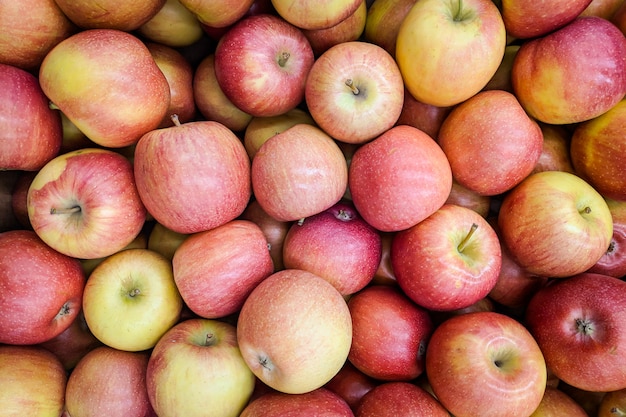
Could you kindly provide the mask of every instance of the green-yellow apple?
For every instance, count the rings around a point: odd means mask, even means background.
[[[404,92],[404,85],[400,71],[392,56],[381,47],[372,43],[361,41],[351,41],[334,45],[319,56],[311,68],[306,81],[305,98],[308,110],[318,126],[338,141],[357,144],[368,142],[392,127],[398,119],[403,108]]]
[[[617,417],[626,415],[626,387],[615,391],[607,392],[601,400],[598,411],[597,417]]]
[[[612,215],[605,200],[593,187],[576,175],[561,171],[545,171],[530,175],[504,197],[498,213],[498,226],[504,243],[508,248],[514,260],[532,274],[547,277],[567,277],[585,271],[595,264],[605,253],[609,247],[613,232]]]
[[[60,155],[51,160],[37,173],[30,186],[27,197],[29,220],[34,230],[43,241],[61,253],[81,259],[90,259],[106,257],[122,249],[135,239],[145,224],[146,210],[139,196],[135,183],[132,165],[127,158],[111,150],[95,148],[85,148]]]
[[[104,147],[124,147],[135,143],[145,133],[157,127],[161,122],[169,106],[170,90],[168,82],[145,45],[141,40],[130,33],[112,29],[92,29],[81,31],[61,41],[47,54],[39,69],[39,80],[43,91],[56,106],[92,141]]]
[[[354,414],[345,400],[335,393],[323,387],[309,392],[298,394],[288,394],[280,392],[268,392],[251,401],[242,412],[239,417],[270,417],[301,416],[313,416],[354,417]]]
[[[150,19],[138,28],[137,32],[150,41],[176,48],[180,48],[194,44],[202,38],[204,32],[198,18],[191,11],[181,4],[179,0],[166,0],[160,10]]]
[[[447,417],[451,416],[436,398],[424,389],[413,383],[405,381],[390,381],[378,385],[368,392],[362,399],[356,408],[355,413],[355,417],[392,417],[418,415],[421,417]]]
[[[243,17],[253,4],[255,0],[222,0],[218,1],[206,0],[178,0],[182,5],[193,13],[201,23],[209,26],[218,28],[222,27],[226,27],[235,23]]]
[[[362,2],[361,0],[326,0],[321,4],[315,0],[272,0],[271,2],[278,14],[284,19],[295,26],[302,29],[322,29],[334,26],[355,12]]]
[[[507,41],[505,27],[499,10],[491,0],[419,0],[411,9],[402,22],[397,35],[395,56],[409,92],[418,100],[437,106],[449,106],[457,104],[471,97],[483,88],[495,74],[503,58]]]
[[[349,310],[343,296],[326,280],[308,271],[292,269],[284,269],[269,276],[258,285],[247,298],[240,312],[237,325],[237,338],[242,355],[247,365],[259,379],[273,389],[290,394],[306,393],[323,386],[340,370],[347,359],[352,339],[352,323]]]
[[[543,123],[539,123],[543,136],[542,152],[532,172],[533,173],[543,171],[563,171],[571,173],[575,173],[572,164],[570,152],[570,144],[572,133],[565,127],[561,125],[554,125]]]
[[[153,226],[149,234],[148,239],[147,248],[159,253],[171,261],[176,250],[189,235],[175,232],[156,222]]]
[[[539,3],[520,0],[502,0],[501,5],[501,11],[507,32],[511,36],[521,39],[533,38],[543,36],[564,26],[572,21],[579,16],[584,9],[590,4],[592,0],[544,0]]]
[[[623,0],[592,0],[587,7],[581,12],[579,16],[595,16],[611,20],[614,15],[619,8],[624,2]]]
[[[116,349],[130,351],[140,351],[152,348],[163,334],[179,321],[183,302],[174,280],[171,262],[160,254],[147,249],[126,249],[110,256],[99,264],[90,275],[83,293],[83,314],[91,332],[103,343]]]
[[[183,321],[177,324],[162,337],[152,351],[148,364],[146,379],[149,398],[158,417],[204,417],[208,414],[223,417],[237,417],[248,403],[255,386],[255,378],[243,359],[237,343],[237,329],[232,325],[221,321],[197,318]]]
[[[101,258],[85,259],[80,260],[83,271],[87,277],[89,276],[96,266],[100,264],[106,257]],[[147,248],[147,244],[148,238],[145,233],[139,233],[133,241],[120,250],[135,248],[140,248],[144,249]]]
[[[542,352],[533,337],[521,322],[501,313],[495,312],[474,312],[451,317],[435,328],[426,350],[426,373],[434,394],[445,408],[456,417],[499,417],[503,416],[518,417],[527,417],[537,408],[544,394],[547,378],[547,368]]]
[[[69,19],[79,27],[83,29],[114,29],[129,32],[137,29],[151,18],[162,8],[166,0],[144,0],[140,2],[129,2],[122,0],[55,0],[58,6]]]
[[[367,12],[366,21],[362,39],[382,47],[394,57],[396,52],[396,45],[397,37],[401,23],[417,0],[372,0]]]
[[[571,397],[557,387],[547,386],[542,399],[538,407],[529,417],[560,417],[564,416],[573,417],[589,417],[586,411]]]
[[[58,358],[43,348],[31,346],[22,346],[0,345],[0,387],[0,406],[2,410],[2,415],[8,417],[34,416],[41,417],[58,417],[64,412],[64,401],[67,378],[66,372]]]
[[[575,172],[588,182],[601,194],[606,197],[618,200],[626,200],[626,174],[623,163],[626,159],[626,100],[622,100],[602,115],[577,126],[572,135],[570,149],[571,159]]]
[[[619,278],[626,276],[626,201],[620,201],[607,198],[606,201],[612,216],[613,222],[613,236],[610,244],[605,254],[587,271],[613,276]]]
[[[538,38],[523,43],[516,55],[511,74],[513,89],[519,101],[531,117],[548,124],[570,124],[585,121],[598,116],[607,111],[623,99],[626,93],[626,39],[617,27],[607,20],[596,17],[582,17],[576,19],[562,28]]]

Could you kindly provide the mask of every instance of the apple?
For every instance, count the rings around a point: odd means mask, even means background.
[[[519,50],[520,46],[519,44],[508,44],[505,48],[504,56],[496,72],[482,90],[502,90],[513,93],[513,88],[511,78],[512,69],[516,54]]]
[[[624,126],[626,122],[626,98],[601,115],[577,126],[572,135],[570,147],[570,152],[572,164],[576,173],[588,182],[601,194],[605,197],[620,200],[626,200],[626,174],[623,168],[623,162],[626,157],[626,132]]]
[[[242,412],[239,417],[294,417],[306,415],[320,415],[336,417],[353,417],[354,414],[348,404],[337,394],[323,387],[322,387],[309,392],[297,394],[288,394],[281,392],[269,392],[262,395],[250,402]]]
[[[326,0],[322,6],[317,1],[311,0],[271,0],[272,4],[277,13],[285,20],[298,28],[311,30],[328,28],[336,25],[354,13],[358,8],[363,0]]]
[[[589,416],[595,416],[600,417],[598,414],[601,401],[607,393],[605,392],[590,391],[579,389],[568,384],[563,381],[558,381],[558,388],[576,401],[586,411]]]
[[[153,0],[143,1],[139,3],[130,3],[118,0],[82,0],[78,1],[66,0],[55,0],[58,6],[70,20],[82,29],[114,29],[122,31],[130,32],[137,29],[143,24],[149,20],[163,7],[165,0]]]
[[[79,261],[56,251],[44,243],[32,230],[13,230],[0,233],[0,343],[20,345],[30,345],[44,342],[55,337],[67,329],[79,314],[85,280]]]
[[[397,285],[396,277],[391,264],[391,245],[396,232],[380,232],[381,240],[381,259],[377,270],[370,284],[390,285],[393,286]]]
[[[542,152],[532,172],[533,173],[543,171],[563,171],[575,174],[574,168],[572,164],[570,152],[571,132],[565,127],[561,125],[552,125],[543,123],[539,123],[543,136]]]
[[[190,236],[176,249],[172,261],[175,283],[186,305],[198,316],[211,319],[221,318],[239,311],[251,291],[262,281],[274,272],[274,268],[265,236],[259,226],[251,221],[236,219],[213,229],[196,233]]]
[[[375,387],[364,395],[355,412],[355,417],[389,417],[402,416],[443,417],[449,417],[449,413],[432,395],[422,388],[412,382],[400,381],[393,381],[383,383]]]
[[[159,253],[171,261],[176,250],[189,235],[175,232],[169,229],[157,222],[155,222],[148,236],[147,248]]]
[[[348,356],[352,340],[352,320],[344,298],[328,281],[308,271],[293,269],[284,269],[269,276],[254,288],[246,300],[239,314],[237,325],[237,337],[242,356],[250,369],[265,384],[278,391],[290,394],[301,394],[320,388],[339,372]]]
[[[0,384],[3,388],[0,392],[0,400],[3,416],[29,416],[58,417],[63,413],[65,393],[67,379],[66,372],[58,358],[48,351],[42,348],[33,346],[22,346],[0,345]]]
[[[217,41],[231,28],[240,20],[244,19],[247,17],[260,14],[270,14],[277,15],[270,0],[254,0],[246,12],[241,17],[231,24],[224,26],[220,25],[216,26],[205,23],[201,23],[201,26],[204,32],[208,37],[210,39]]]
[[[133,241],[132,241],[126,246],[119,250],[124,250],[134,248],[140,248],[144,249],[147,248],[148,238],[146,234],[142,231],[137,235]],[[83,259],[80,260],[82,268],[86,276],[88,277],[98,264],[108,257],[101,257],[103,258]]]
[[[507,32],[511,36],[522,39],[541,37],[566,25],[575,19],[588,7],[592,0],[553,0],[543,1],[541,4],[531,3],[521,0],[502,0],[501,5],[501,11]],[[550,13],[545,12],[550,9]]]
[[[189,234],[211,229],[234,219],[242,213],[249,201],[251,195],[250,162],[242,142],[233,132],[221,123],[213,121],[195,121],[182,124],[175,121],[175,125],[169,128],[153,130],[140,138],[134,153],[134,170],[139,194],[148,211],[156,221],[172,231],[183,234]]]
[[[582,17],[576,19],[562,28],[538,38],[523,43],[516,55],[511,74],[513,89],[518,100],[531,117],[548,124],[569,124],[581,122],[597,117],[616,105],[626,95],[626,39],[617,27],[607,20],[596,17]]]
[[[306,79],[315,59],[311,46],[302,31],[277,16],[269,14],[261,14],[247,17],[240,20],[221,37],[215,49],[215,75],[220,87],[232,103],[241,110],[254,116],[276,116],[296,107],[303,101]]]
[[[0,146],[3,150],[0,154],[0,170],[14,170],[37,171],[58,154],[61,147],[63,136],[61,120],[59,112],[50,108],[48,99],[43,92],[36,77],[27,71],[17,67],[0,63],[0,111],[3,116],[1,121]]]
[[[382,47],[391,55],[395,57],[397,37],[401,23],[417,0],[374,0],[369,2],[370,4],[367,13],[365,26],[363,36],[364,40],[378,45]]]
[[[193,13],[202,24],[215,27],[225,27],[234,24],[243,17],[254,2],[254,0],[231,0],[217,1],[195,0],[179,0],[182,5]]]
[[[68,377],[65,398],[65,406],[68,413],[72,416],[83,416],[122,415],[130,417],[156,417],[148,398],[146,380],[146,373],[150,352],[130,352],[118,350],[107,346],[101,346],[87,353],[79,362]]]
[[[414,98],[405,88],[403,107],[398,119],[395,125],[409,125],[419,129],[426,133],[435,140],[437,140],[441,125],[452,109],[452,106],[440,107],[424,103]]]
[[[81,131],[77,127],[65,114],[59,111],[61,117],[63,136],[60,153],[65,153],[83,148],[97,147],[97,145],[92,141]],[[50,106],[54,108],[54,105]]]
[[[101,146],[119,148],[134,144],[145,133],[157,127],[161,122],[169,106],[170,90],[168,82],[143,42],[130,33],[113,29],[93,29],[81,31],[63,40],[48,53],[42,63],[39,72],[39,80],[44,93],[89,139]]]
[[[473,210],[485,218],[491,213],[491,202],[496,199],[489,196],[482,195],[460,184],[455,180],[453,179],[451,191],[445,204],[453,204],[465,207]]]
[[[356,368],[350,361],[346,361],[343,366],[335,376],[323,386],[323,387],[342,397],[354,412],[364,395],[380,383],[380,382],[372,378]]]
[[[308,110],[318,126],[338,141],[358,144],[368,142],[392,127],[398,119],[402,110],[404,97],[404,86],[401,73],[393,57],[381,47],[371,43],[362,41],[351,41],[334,45],[317,58],[310,70],[306,82],[305,99]]]
[[[527,305],[525,320],[527,326],[541,348],[548,366],[558,378],[566,383],[583,390],[599,392],[606,392],[626,388],[626,367],[624,344],[625,332],[623,328],[626,323],[624,316],[626,312],[620,308],[626,297],[626,282],[616,278],[600,274],[584,272],[565,279],[554,281],[536,293]],[[576,360],[584,356],[584,361]]]
[[[347,359],[363,373],[379,381],[410,381],[424,372],[424,356],[429,339],[434,327],[429,311],[412,302],[407,296],[396,287],[379,285],[371,285],[350,297],[348,305],[352,319],[352,345]]]
[[[221,123],[230,129],[236,132],[244,131],[253,118],[251,115],[239,109],[223,92],[215,76],[215,54],[207,54],[200,62],[195,70],[193,78],[193,93],[195,104],[200,114],[207,120],[215,121]]]
[[[563,416],[574,417],[587,417],[589,416],[585,410],[572,398],[561,390],[556,387],[547,386],[545,390],[544,395],[538,407],[529,417],[559,417]]]
[[[57,5],[55,0],[27,0],[15,2],[3,2],[0,6],[0,26],[2,30],[0,37],[0,63],[13,66],[30,71],[36,69],[41,63],[47,53],[62,40],[72,35],[76,29],[74,25]]]
[[[96,338],[106,345],[116,349],[136,352],[152,348],[166,331],[178,322],[183,305],[183,301],[175,284],[171,262],[161,255],[148,249],[126,249],[110,256],[99,264],[90,275],[85,286],[83,296],[83,314],[89,328]]]
[[[233,325],[215,320],[196,318],[182,321],[170,329],[159,341],[152,351],[146,373],[147,392],[151,403],[158,417],[171,417],[176,416],[195,417],[206,416],[209,409],[212,415],[228,417],[238,417],[247,404],[255,387],[255,378],[243,359],[237,343],[237,330]]]
[[[585,271],[595,264],[607,251],[613,234],[612,215],[604,199],[592,186],[576,175],[561,171],[545,171],[530,175],[504,197],[498,213],[498,226],[501,233],[503,243],[507,246],[514,261],[531,274],[541,276],[554,278],[571,276]]]
[[[623,2],[623,0],[592,0],[587,7],[580,13],[579,17],[584,16],[597,16],[606,19],[610,21]]]
[[[529,175],[537,163],[542,151],[543,136],[539,125],[527,115],[517,99],[512,93],[500,90],[492,90],[481,92],[455,107],[443,122],[438,137],[438,142],[446,155],[451,167],[454,179],[460,184],[482,195],[493,196],[501,194],[511,189]]]
[[[606,252],[588,271],[612,276],[619,278],[626,277],[626,201],[619,201],[610,199],[606,199],[607,204],[611,213],[613,222],[613,236]]]
[[[146,210],[138,194],[133,173],[133,168],[129,160],[117,153],[107,149],[85,148],[60,155],[48,162],[37,174],[31,183],[27,196],[28,214],[31,225],[40,238],[54,249],[69,256],[81,259],[92,259],[106,257],[122,249],[135,239],[143,227],[146,216]]]
[[[361,146],[353,155],[349,169],[349,186],[353,203],[363,218],[381,232],[392,232],[406,229],[422,221],[440,208],[448,198],[452,185],[452,175],[449,162],[441,148],[430,136],[416,128],[406,125],[400,125],[391,128],[373,140]]]
[[[456,105],[476,94],[486,85],[496,72],[503,58],[507,41],[505,27],[499,9],[491,0],[455,0],[447,2],[436,0],[419,0],[410,10],[401,23],[396,40],[396,60],[404,78],[405,86],[416,99],[425,103],[442,107]]]
[[[615,12],[610,21],[616,25],[625,36],[626,34],[626,6],[623,1],[620,6]]]
[[[251,174],[253,194],[260,205],[269,215],[280,221],[292,221],[302,219],[324,211],[339,201],[345,193],[348,181],[348,168],[344,155],[332,137],[319,128],[308,124],[297,124],[270,138],[259,148],[251,162]]]
[[[504,314],[496,312],[475,312],[455,316],[441,323],[434,331],[427,347],[425,363],[429,382],[436,397],[449,412],[457,417],[480,416],[484,417],[507,416],[529,416],[539,406],[544,394],[547,378],[546,362],[537,343],[522,323]]]
[[[150,41],[175,48],[180,48],[194,44],[201,39],[204,33],[200,22],[194,13],[181,4],[180,0],[166,0],[163,5],[156,14],[138,28],[137,31],[140,35]]]
[[[598,411],[597,417],[613,417],[622,416],[626,415],[626,387],[615,391],[607,392],[601,400]]]

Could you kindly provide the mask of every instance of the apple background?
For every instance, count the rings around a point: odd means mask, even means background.
[[[136,3],[117,0],[24,0],[0,4],[0,151],[0,415],[68,417],[114,414],[125,403],[128,415],[170,417],[220,416],[321,414],[321,409],[342,416],[426,415],[437,416],[563,416],[614,417],[625,414],[626,210],[626,0],[213,0],[152,0]]]

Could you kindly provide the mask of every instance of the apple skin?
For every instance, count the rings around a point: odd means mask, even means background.
[[[348,404],[337,394],[325,388],[322,387],[309,392],[298,394],[288,394],[280,392],[269,392],[262,395],[249,403],[239,416],[241,417],[297,417],[305,415],[320,415],[336,417],[353,417],[354,415]]]
[[[269,14],[261,14],[247,17],[239,21],[221,37],[215,49],[215,76],[226,97],[241,110],[254,116],[276,116],[296,107],[303,101],[306,78],[314,61],[313,51],[307,39],[300,30],[279,17]]]
[[[403,107],[400,115],[395,125],[409,125],[419,129],[426,133],[436,141],[442,124],[452,109],[452,106],[444,107],[439,107],[424,103],[414,98],[405,88]]]
[[[453,179],[453,182],[450,194],[445,204],[453,204],[465,207],[473,210],[486,219],[491,211],[491,204],[495,197],[482,195],[460,184]]]
[[[480,92],[454,108],[443,122],[438,137],[438,142],[449,160],[453,176],[458,183],[482,195],[492,196],[502,194],[515,186],[531,173],[542,153],[543,136],[539,125],[527,115],[517,99],[512,93],[500,90],[489,90]]]
[[[366,393],[355,410],[355,417],[384,417],[407,416],[436,417],[449,417],[449,413],[432,395],[422,388],[411,382],[400,381],[384,382]]]
[[[16,2],[3,2],[0,6],[0,26],[2,30],[0,37],[0,63],[13,66],[27,70],[35,70],[40,64],[49,51],[61,41],[74,33],[77,28],[60,9],[54,0],[27,0]]]
[[[179,0],[166,0],[163,5],[156,14],[138,28],[137,31],[142,37],[150,41],[175,48],[180,48],[192,45],[201,39],[204,32],[198,18],[191,11],[181,4]]]
[[[531,117],[548,124],[569,124],[581,122],[597,117],[616,105],[626,95],[626,39],[616,26],[604,19],[596,17],[581,17],[554,32],[523,43],[516,55],[511,74],[513,89],[517,98]]]
[[[311,0],[272,0],[271,2],[278,14],[284,19],[300,29],[306,29],[311,30],[329,28],[336,25],[353,14],[363,1],[359,0],[326,0],[321,6],[319,2]]]
[[[144,135],[137,144],[134,154],[134,169],[138,192],[148,211],[163,226],[178,233],[189,234],[211,229],[234,219],[242,213],[249,201],[251,195],[250,162],[244,147],[238,137],[229,129],[221,123],[212,121],[197,121],[155,130]]]
[[[363,34],[364,40],[378,45],[382,47],[391,55],[395,57],[397,36],[399,31],[400,25],[410,10],[417,0],[373,0],[368,7],[365,26]]]
[[[68,328],[80,312],[85,278],[78,260],[62,254],[47,246],[32,230],[14,230],[0,233],[0,343],[20,345],[30,345],[44,342],[57,336]]]
[[[508,44],[505,48],[504,56],[496,72],[482,90],[501,90],[513,93],[513,89],[511,79],[511,73],[516,54],[519,50],[520,46],[519,44]]]
[[[356,293],[369,284],[377,270],[382,256],[382,244],[379,232],[363,220],[351,202],[341,201],[328,209],[291,225],[283,243],[283,262],[286,268],[301,269],[312,272],[330,282],[344,296]]]
[[[568,24],[580,15],[583,10],[585,10],[592,0],[551,0],[543,1],[539,4],[526,2],[522,0],[502,0],[501,11],[507,32],[511,36],[521,39],[534,38],[543,36]],[[552,11],[546,14],[546,10]]]
[[[609,246],[613,232],[612,215],[604,199],[593,187],[576,175],[560,171],[545,171],[530,175],[504,197],[498,213],[498,225],[503,242],[508,248],[513,259],[522,267],[532,274],[545,277],[568,277],[585,271],[595,264],[605,253]]]
[[[22,346],[0,345],[0,384],[3,388],[0,392],[0,403],[3,415],[8,417],[29,416],[58,417],[63,413],[65,393],[67,378],[66,372],[59,360],[54,354],[42,348],[33,346]]]
[[[158,417],[171,417],[176,416],[195,417],[206,416],[209,409],[215,415],[227,417],[237,417],[248,403],[255,386],[255,378],[243,359],[237,344],[237,330],[233,325],[215,320],[196,318],[180,322],[167,332],[159,341],[152,351],[146,373],[147,392],[151,403]]]
[[[626,297],[626,282],[606,275],[585,272],[562,280],[554,281],[535,294],[526,307],[525,323],[541,348],[548,366],[561,381],[583,390],[598,392],[605,392],[617,390],[626,386],[626,367],[624,341],[626,334],[624,330],[626,312],[621,307]],[[578,361],[579,357],[585,357],[586,361]]]
[[[543,144],[541,154],[532,172],[532,173],[544,171],[563,171],[575,174],[574,168],[572,164],[570,152],[570,145],[572,133],[565,127],[560,125],[552,125],[543,123],[539,123],[543,136]]]
[[[362,41],[351,41],[334,45],[317,58],[310,70],[306,81],[305,98],[308,110],[318,126],[338,141],[358,144],[367,142],[382,134],[396,123],[402,111],[404,96],[404,85],[400,71],[392,56],[381,47],[371,43]]]
[[[432,215],[410,228],[396,233],[392,241],[391,260],[396,279],[403,292],[414,302],[429,310],[442,311],[464,308],[487,296],[498,280],[502,263],[500,241],[496,233],[486,219],[471,209],[455,205],[445,204]]]
[[[626,201],[619,201],[610,199],[606,199],[607,204],[611,213],[613,221],[613,235],[609,247],[604,255],[587,271],[601,274],[613,276],[617,278],[621,278],[626,276]]]
[[[121,350],[136,352],[152,348],[163,335],[179,321],[183,303],[181,296],[176,286],[170,261],[156,252],[146,249],[126,249],[110,256],[103,261],[94,269],[86,283],[83,294],[83,313],[87,324],[92,333],[105,345]]]
[[[179,0],[182,5],[193,13],[202,24],[214,27],[226,27],[235,23],[243,17],[254,2],[254,0],[237,0],[215,1],[193,0]]]
[[[380,382],[362,372],[355,367],[350,361],[346,361],[338,373],[329,381],[323,387],[335,393],[345,400],[354,413],[358,404],[364,395],[380,383]]]
[[[191,235],[178,247],[172,260],[175,282],[187,306],[200,317],[212,319],[221,318],[239,311],[251,291],[262,281],[274,272],[273,263],[269,252],[267,240],[260,227],[251,221],[236,219],[216,228]]]
[[[189,235],[175,232],[156,222],[153,226],[148,236],[147,247],[149,249],[159,253],[171,261],[176,250]]]
[[[496,72],[503,58],[506,44],[506,35],[504,23],[497,7],[491,0],[455,0],[451,2],[442,2],[438,0],[419,0],[410,10],[403,20],[398,31],[395,56],[408,90],[418,100],[428,104],[442,107],[456,105],[476,94],[486,85]]]
[[[61,147],[63,136],[61,120],[59,112],[50,108],[48,99],[44,94],[36,77],[27,71],[17,67],[0,63],[0,111],[3,115],[1,123],[0,146],[3,150],[0,154],[0,170],[12,170],[37,171],[58,154]]]
[[[570,153],[573,166],[576,173],[588,182],[601,194],[605,197],[618,200],[626,200],[626,174],[623,168],[623,162],[626,157],[626,140],[616,138],[626,138],[626,100],[622,100],[602,115],[576,126],[571,139]]]
[[[615,391],[607,392],[600,401],[597,417],[614,417],[626,414],[626,387]]]
[[[587,7],[583,10],[579,16],[595,16],[611,20],[623,2],[623,0],[592,0]]]
[[[137,29],[151,18],[163,7],[165,0],[150,0],[137,3],[129,3],[122,0],[105,0],[96,2],[88,0],[81,0],[77,1],[67,0],[55,0],[58,6],[69,19],[79,27],[83,29],[114,29],[127,32],[130,32]]]
[[[271,216],[280,221],[295,221],[322,212],[338,202],[344,195],[348,182],[348,169],[346,159],[335,141],[320,128],[307,124],[297,124],[270,138],[260,147],[252,160],[251,173],[253,194],[263,209]]]
[[[589,417],[586,411],[571,397],[556,387],[547,386],[542,399],[538,407],[529,417],[559,417],[563,416],[574,417]]]
[[[169,106],[170,98],[170,88],[167,80],[143,42],[132,34],[114,29],[92,29],[81,31],[61,41],[46,55],[39,70],[39,79],[42,90],[51,101],[92,141],[104,147],[121,148],[135,143],[145,133],[157,127],[161,122]]]
[[[85,148],[57,156],[43,167],[34,178],[28,191],[27,200],[29,219],[33,229],[43,241],[59,252],[80,259],[92,259],[106,257],[122,249],[135,239],[143,227],[146,217],[146,210],[138,194],[133,173],[133,168],[129,160],[117,153],[107,149]]]
[[[122,415],[130,417],[156,417],[148,398],[146,382],[146,373],[150,352],[130,352],[118,350],[107,346],[101,346],[87,353],[72,371],[68,378],[65,397],[66,411],[73,416],[83,416]]]
[[[474,312],[453,317],[440,324],[433,333],[426,350],[426,373],[431,386],[437,398],[450,413],[458,417],[480,416],[484,417],[509,416],[529,416],[538,406],[543,396],[547,379],[546,364],[540,349],[533,337],[520,322],[504,314],[495,312]]]
[[[349,169],[349,187],[353,203],[363,218],[381,232],[393,232],[409,228],[423,220],[440,208],[448,198],[452,185],[452,175],[449,162],[439,145],[427,134],[411,126],[394,126],[378,137],[357,149],[352,158]]]
[[[411,301],[407,296],[396,287],[380,285],[371,285],[351,296],[348,305],[353,323],[353,340],[348,359],[355,367],[365,374],[379,381],[410,381],[424,372],[424,356],[428,342],[434,326],[429,312]]]
[[[240,312],[237,324],[237,336],[242,355],[249,368],[264,383],[275,390],[290,394],[300,394],[320,388],[339,372],[347,358],[352,340],[352,323],[349,310],[343,297],[328,281],[306,270],[285,269],[269,276],[258,285],[247,298]]]

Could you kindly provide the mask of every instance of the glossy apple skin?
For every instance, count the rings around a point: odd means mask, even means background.
[[[480,215],[485,218],[491,213],[492,196],[488,196],[482,195],[460,184],[453,179],[453,182],[451,190],[447,200],[446,199],[446,204],[453,204],[474,210],[476,212]]]
[[[580,389],[589,391],[606,392],[623,388],[626,384],[626,367],[624,341],[626,334],[624,329],[626,312],[618,306],[623,305],[626,295],[626,282],[616,278],[599,274],[584,273],[554,282],[536,293],[527,306],[525,318],[526,324],[541,348],[548,366],[560,380]],[[582,357],[587,359],[583,361],[578,361]]]
[[[323,386],[325,388],[337,394],[346,401],[354,412],[358,404],[364,395],[381,382],[372,378],[356,368],[350,361],[346,361],[343,366],[335,376]]]
[[[525,42],[517,53],[511,73],[513,89],[519,101],[530,116],[545,123],[554,124],[568,124],[586,121],[601,115],[622,100],[626,92],[626,38],[612,23],[597,17],[582,17],[550,34]]]
[[[254,0],[236,0],[228,1],[208,2],[200,0],[179,0],[181,4],[193,13],[201,23],[215,27],[226,27],[236,22],[243,17],[254,2]]]
[[[440,208],[446,201],[452,186],[452,175],[450,165],[444,153],[435,141],[425,133],[411,126],[404,125],[393,127],[375,139],[361,146],[353,155],[349,169],[349,187],[354,205],[365,220],[374,227],[383,232],[393,232],[408,228],[420,222]]]
[[[585,410],[571,397],[556,387],[547,386],[542,399],[538,407],[529,417],[558,417],[562,416],[581,417],[587,417],[589,416]]]
[[[454,179],[462,185],[482,195],[492,196],[502,194],[512,188],[528,176],[535,166],[541,154],[543,141],[543,136],[539,125],[528,116],[514,95],[509,92],[498,90],[480,92],[454,108],[444,121],[438,134],[438,142],[449,160]]]
[[[409,125],[419,129],[426,133],[436,141],[442,124],[452,109],[452,106],[440,107],[424,103],[414,98],[405,88],[403,107],[400,115],[395,125]]]
[[[57,336],[69,327],[80,312],[85,278],[78,260],[58,252],[46,245],[32,230],[14,230],[0,233],[0,343],[20,345],[30,345],[44,342]]]
[[[613,219],[613,235],[609,247],[604,255],[599,259],[597,263],[587,271],[597,273],[613,276],[617,278],[621,278],[626,276],[626,202],[609,199],[606,200]]]
[[[411,382],[397,381],[393,381],[380,384],[365,394],[355,411],[355,417],[384,417],[407,416],[438,417],[449,417],[449,413],[432,395],[422,388]]]
[[[591,2],[591,0],[558,0],[544,1],[540,5],[518,0],[503,0],[501,7],[503,18],[507,32],[511,36],[522,39],[539,37],[562,27],[574,20]],[[546,10],[552,11],[546,14]]]
[[[369,3],[363,37],[366,41],[374,43],[382,47],[393,56],[395,56],[397,35],[401,24],[411,8],[415,4],[416,0],[374,0],[367,3]]]
[[[398,284],[405,294],[416,303],[429,310],[442,311],[464,308],[487,296],[497,282],[502,264],[500,242],[496,233],[487,220],[471,209],[455,205],[446,204],[430,216],[411,228],[397,232],[393,240],[391,250],[391,260]],[[475,231],[471,231],[476,224]]]
[[[67,378],[66,372],[58,358],[48,351],[42,348],[33,346],[22,346],[0,345],[0,384],[3,388],[0,392],[0,403],[4,416],[46,416],[55,417],[60,416],[64,409],[64,401]]]
[[[325,388],[322,387],[309,392],[298,394],[288,394],[280,392],[269,392],[262,395],[247,405],[240,415],[240,417],[296,417],[306,415],[324,415],[336,417],[353,417],[354,415],[348,404],[340,396]]]
[[[353,341],[348,358],[355,367],[370,377],[383,381],[410,381],[424,372],[424,355],[428,340],[433,330],[433,325],[430,314],[427,310],[415,304],[403,293],[393,286],[372,285],[353,295],[348,302],[353,324]]]
[[[165,4],[165,0],[150,0],[137,3],[129,3],[118,0],[108,0],[97,2],[81,0],[77,1],[61,0],[55,0],[57,4],[66,16],[79,27],[83,29],[93,29],[97,28],[112,29],[129,32],[137,29],[155,15]]]
[[[0,144],[2,151],[0,158],[0,169],[7,170],[37,171],[50,160],[57,156],[60,150],[63,137],[61,120],[59,112],[50,108],[48,99],[44,94],[36,77],[27,71],[14,66],[0,63],[0,111],[3,116],[1,123]]]
[[[543,136],[543,144],[541,154],[532,172],[549,171],[553,170],[563,171],[571,173],[576,173],[572,164],[570,152],[570,146],[572,133],[566,127],[559,125],[552,125],[539,123]]]
[[[118,350],[107,346],[101,346],[86,354],[72,371],[68,378],[65,399],[67,412],[73,416],[94,416],[104,415],[123,415],[131,417],[156,417],[148,398],[146,382],[146,373],[150,352],[130,352]]]
[[[329,28],[338,24],[345,19],[352,15],[361,4],[361,0],[333,0],[325,1],[322,8],[318,2],[310,0],[272,0],[272,4],[277,13],[284,19],[300,29],[306,29],[311,30]]]
[[[458,417],[481,416],[485,417],[508,416],[529,416],[538,406],[543,396],[547,379],[546,365],[541,351],[532,336],[520,322],[506,315],[495,312],[474,312],[453,317],[440,324],[435,330],[429,342],[426,354],[426,372],[428,379],[437,398],[451,413]]]
[[[508,248],[514,260],[531,274],[546,277],[567,277],[585,271],[596,263],[605,253],[611,241],[613,227],[611,213],[603,197],[592,187],[578,176],[560,171],[545,171],[530,175],[504,197],[498,213],[498,226],[504,243]]]
[[[175,48],[180,48],[191,45],[200,40],[203,34],[203,29],[197,17],[177,0],[167,0],[155,15],[136,30],[145,38],[150,41]]]

